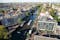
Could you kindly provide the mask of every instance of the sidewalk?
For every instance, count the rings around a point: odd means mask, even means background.
[[[45,37],[43,36],[39,36],[35,35],[34,38],[34,40],[60,40],[56,38]]]

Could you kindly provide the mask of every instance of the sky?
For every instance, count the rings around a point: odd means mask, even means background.
[[[6,3],[17,2],[47,2],[54,3],[52,2],[60,3],[60,0],[0,0],[0,3]]]

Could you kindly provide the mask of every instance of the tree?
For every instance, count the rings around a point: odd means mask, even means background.
[[[8,32],[6,28],[2,25],[0,25],[0,39],[8,39],[8,35],[7,37]]]
[[[58,17],[55,13],[56,10],[55,10],[51,8],[49,11],[50,11],[50,15],[58,22],[59,21]]]

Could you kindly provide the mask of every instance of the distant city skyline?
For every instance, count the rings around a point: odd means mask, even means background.
[[[0,0],[0,3],[5,3],[16,2],[45,2],[56,3],[54,2],[60,3],[60,0]]]

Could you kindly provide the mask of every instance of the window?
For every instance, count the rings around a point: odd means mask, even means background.
[[[53,30],[54,24],[52,23],[47,23],[46,25],[46,29],[49,30]]]
[[[39,22],[38,24],[38,28],[43,29],[47,28],[45,27],[45,23],[43,22]]]

